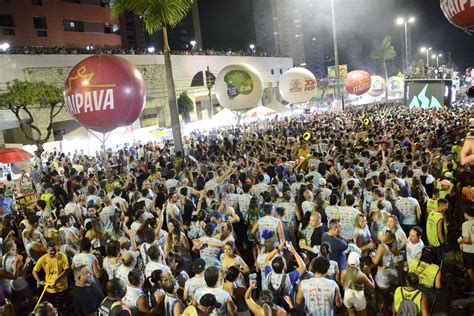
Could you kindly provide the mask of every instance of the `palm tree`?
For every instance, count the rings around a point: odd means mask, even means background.
[[[391,37],[387,36],[381,41],[373,40],[373,47],[370,56],[371,59],[376,60],[382,60],[386,83],[387,83],[385,86],[386,100],[388,103],[388,76],[386,61],[388,60],[392,60],[396,57],[396,53],[394,48],[391,43]]]
[[[164,49],[165,70],[167,79],[168,100],[170,111],[172,132],[175,146],[175,152],[183,151],[181,132],[178,112],[176,95],[171,63],[170,49],[168,39],[167,29],[168,25],[174,27],[187,15],[193,3],[193,0],[115,0],[110,9],[111,17],[115,19],[127,13],[131,13],[141,17],[144,23],[146,31],[151,34],[161,30],[163,35]]]

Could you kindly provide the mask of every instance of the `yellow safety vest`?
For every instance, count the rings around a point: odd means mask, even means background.
[[[412,263],[409,269],[409,272],[415,272],[419,277],[419,284],[433,289],[437,274],[439,273],[439,266],[435,264],[429,264],[419,260],[421,259],[415,259]]]
[[[427,214],[429,215],[431,212],[436,211],[437,211],[438,207],[438,200],[432,199],[428,199],[427,204]]]
[[[398,311],[400,305],[403,299],[402,295],[402,291],[403,291],[403,295],[406,300],[408,300],[412,301],[416,304],[418,311],[418,315],[420,314],[421,310],[421,303],[422,295],[421,291],[420,291],[416,289],[411,291],[403,287],[399,287],[395,290],[394,297],[394,303],[395,311]]]
[[[442,198],[444,199],[449,193],[450,195],[454,187],[454,183],[453,185],[452,182],[447,190],[442,190],[441,183],[441,181],[438,181],[437,188],[441,189],[440,190],[440,198]]]
[[[433,212],[432,212],[428,215],[426,227],[427,238],[429,242],[430,245],[434,247],[439,247],[441,244],[439,239],[437,227],[439,220],[443,220],[444,219],[443,214],[437,211],[437,210]],[[446,230],[446,227],[444,227],[444,234]]]

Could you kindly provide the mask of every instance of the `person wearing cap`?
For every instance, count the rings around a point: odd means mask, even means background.
[[[206,267],[215,266],[220,267],[220,258],[221,248],[225,245],[222,241],[214,237],[213,237],[217,227],[216,223],[209,223],[204,226],[204,231],[206,235],[198,239],[193,241],[194,248],[199,249],[200,257],[206,261]]]
[[[415,226],[420,222],[421,218],[421,209],[418,200],[412,197],[410,191],[408,187],[405,186],[400,188],[399,193],[400,198],[395,201],[395,205],[399,212],[403,215],[402,217],[401,226],[407,236],[411,228]]]
[[[450,181],[448,179],[444,179],[442,180],[437,182],[437,188],[440,189],[440,198],[447,199],[449,200],[451,197],[452,190],[454,189],[454,184]]]
[[[317,257],[314,261],[313,267],[315,271],[315,275],[313,278],[301,281],[296,298],[296,305],[304,305],[307,315],[333,315],[335,306],[340,307],[342,306],[342,301],[338,285],[335,281],[324,278],[329,268],[330,264],[328,259],[323,257]]]
[[[5,195],[5,190],[2,188],[0,188],[0,215],[11,214],[15,211],[14,201],[13,200],[11,197]]]
[[[196,306],[201,302],[202,297],[208,294],[213,294],[220,305],[220,307],[215,309],[210,315],[217,316],[226,316],[228,315],[233,316],[237,316],[237,309],[230,294],[218,286],[219,277],[220,273],[218,267],[213,266],[206,268],[204,274],[204,278],[206,283],[205,287],[198,288],[195,293],[193,299],[193,305]]]
[[[355,252],[350,252],[347,261],[346,269],[341,272],[341,283],[344,290],[344,297],[343,302],[348,311],[349,315],[363,314],[366,313],[366,300],[364,294],[364,287],[371,289],[375,289],[375,284],[371,274],[370,267],[366,264],[362,272],[360,266],[360,255]]]
[[[97,313],[101,316],[131,316],[132,312],[129,307],[124,304],[122,300],[126,292],[126,288],[122,282],[119,279],[115,278],[108,281],[105,287],[105,291],[107,295],[101,302]]]
[[[122,252],[122,263],[118,268],[116,272],[115,277],[119,279],[123,282],[126,287],[130,284],[129,281],[128,276],[129,272],[133,270],[135,268],[137,261],[136,257],[139,255],[135,256],[131,251],[126,251]]]
[[[206,293],[208,294],[203,295],[197,305],[198,306],[190,305],[186,308],[181,316],[199,316],[210,315],[213,313],[215,309],[221,309],[221,305],[218,301],[217,303],[216,297],[215,295],[211,293]]]
[[[432,246],[436,256],[435,262],[439,264],[441,261],[443,253],[443,245],[445,244],[446,240],[447,227],[446,212],[448,210],[449,204],[446,199],[438,199],[438,209],[430,213],[427,220],[426,228],[427,238],[430,246]]]
[[[192,269],[193,274],[194,272],[194,277],[188,279],[185,283],[183,297],[184,302],[186,303],[190,302],[198,288],[205,287],[206,283],[204,277],[204,272],[206,267],[206,263],[204,259],[198,258],[193,262]]]
[[[326,198],[328,199],[332,192],[332,190],[326,187],[327,183],[326,179],[324,178],[320,178],[319,181],[319,188],[323,193]]]

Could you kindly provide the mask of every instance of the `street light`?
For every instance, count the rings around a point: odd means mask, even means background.
[[[148,47],[147,49],[148,53],[153,54],[155,52],[155,48],[153,47]]]
[[[8,43],[4,43],[0,45],[0,50],[4,51],[3,52],[7,51],[10,47],[10,45]]]
[[[250,44],[249,47],[252,52],[255,52],[255,45],[254,44]]]
[[[413,23],[415,22],[415,18],[413,17],[409,17],[408,19],[402,18],[404,17],[400,17],[396,19],[396,24],[401,26],[402,25],[404,26],[405,52],[405,62],[406,72],[408,72],[409,66],[409,59],[408,38],[408,25],[409,23]]]
[[[436,59],[436,67],[439,68],[439,58],[443,56],[442,54],[437,54],[439,55],[433,54],[432,57],[432,59]]]
[[[429,67],[429,51],[432,50],[432,47],[427,48],[425,47],[421,47],[420,51],[423,53],[427,53],[426,54],[427,67]]]
[[[190,43],[192,47],[191,48],[193,51],[197,43],[195,40],[191,40]]]

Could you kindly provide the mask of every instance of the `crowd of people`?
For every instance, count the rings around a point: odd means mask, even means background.
[[[468,122],[473,113],[469,108],[445,109],[438,111],[411,111],[401,106],[377,105],[358,110],[306,114],[289,118],[280,118],[205,132],[195,131],[185,139],[183,151],[176,151],[171,141],[127,144],[117,151],[108,150],[95,156],[87,156],[79,149],[72,153],[46,152],[34,158],[34,167],[17,181],[7,180],[0,189],[0,205],[2,234],[1,305],[4,312],[11,309],[18,315],[167,315],[333,315],[339,313],[353,315],[399,314],[427,315],[435,308],[437,291],[444,286],[441,268],[449,228],[459,224],[458,242],[464,254],[464,264],[471,281],[474,285],[474,176],[471,165],[461,163],[461,158],[471,162],[474,147],[461,151],[463,140],[469,131]],[[15,202],[18,197],[32,191],[38,200],[32,208]]]
[[[163,55],[163,50],[156,48],[151,49],[145,48],[136,48],[132,47],[127,49],[120,47],[98,47],[91,44],[82,48],[76,47],[72,48],[60,47],[45,47],[41,46],[29,47],[10,47],[4,51],[0,49],[0,54],[15,54],[38,55],[58,54],[62,55],[77,54],[107,54],[130,55]],[[171,51],[171,55],[198,55],[221,56],[246,56],[269,57],[277,57],[272,54],[258,50],[250,50],[246,51],[240,50],[233,50],[197,49],[190,49],[186,50],[175,50]]]

